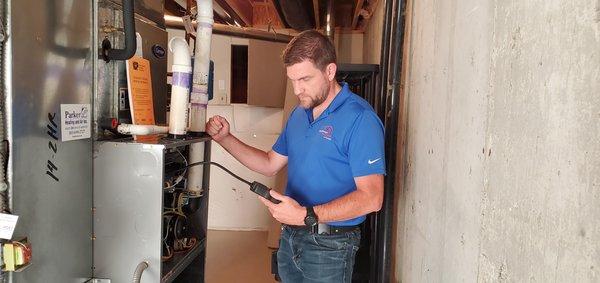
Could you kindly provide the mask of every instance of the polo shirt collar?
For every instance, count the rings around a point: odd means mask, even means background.
[[[327,117],[327,116],[335,111],[344,104],[344,103],[350,96],[351,91],[350,91],[347,83],[343,81],[341,90],[338,93],[334,99],[331,103],[323,112],[319,117],[317,120]],[[308,117],[310,122],[315,122],[312,118],[313,109],[311,108],[306,108],[308,109],[304,109]]]
[[[350,91],[347,83],[343,81],[342,86],[342,87],[340,91],[328,107],[324,112],[325,113],[329,114],[333,112],[338,109],[341,105],[343,105],[346,100],[350,97]]]

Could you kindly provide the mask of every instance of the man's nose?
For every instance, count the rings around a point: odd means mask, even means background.
[[[297,84],[295,84],[293,85],[294,93],[297,96],[303,93],[303,88]]]

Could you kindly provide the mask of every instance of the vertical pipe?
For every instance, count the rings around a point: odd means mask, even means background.
[[[394,7],[394,15],[393,19],[394,27],[394,31],[391,38],[393,41],[392,57],[395,59],[391,67],[392,81],[391,93],[387,99],[388,100],[385,118],[386,165],[387,170],[387,174],[385,178],[384,201],[378,224],[380,230],[378,233],[378,254],[377,258],[378,262],[376,274],[378,274],[377,282],[389,282],[391,273],[391,246],[393,231],[392,231],[394,215],[393,215],[394,192],[396,184],[396,157],[397,137],[399,113],[399,108],[398,104],[400,93],[400,76],[402,64],[405,19],[404,15],[405,7],[405,0],[399,0]]]
[[[7,145],[8,157],[5,161],[7,165],[5,178],[6,178],[8,186],[8,190],[4,195],[5,199],[4,200],[8,211],[11,211],[14,206],[12,197],[14,190],[14,188],[11,182],[14,178],[13,163],[15,157],[9,154],[13,151],[13,145],[12,110],[12,62],[12,44],[11,33],[12,29],[11,18],[12,0],[8,0],[3,3],[4,11],[3,15],[4,27],[8,37],[8,40],[5,39],[3,50],[2,75],[2,79],[4,83],[2,91],[4,92],[4,96],[2,98],[4,118],[3,124],[4,128],[5,140],[8,140]]]
[[[197,0],[197,7],[198,11],[197,22],[194,63],[192,92],[190,98],[190,118],[189,131],[195,133],[200,133],[205,131],[206,115],[206,109],[208,102],[208,78],[210,62],[210,54],[213,19],[213,15],[212,0]]]
[[[325,35],[329,38],[332,43],[334,43],[335,23],[335,21],[334,0],[328,0],[327,5],[326,19],[325,30]]]
[[[391,28],[392,24],[393,0],[385,0],[385,4],[383,30],[381,46],[380,63],[380,72],[377,100],[376,110],[379,117],[385,123],[385,106],[389,82],[388,74],[389,68]],[[378,280],[381,270],[380,267],[381,263],[380,259],[382,251],[380,242],[379,229],[383,229],[380,225],[381,214],[385,213],[385,208],[383,210],[373,215],[373,225],[374,229],[371,232],[371,248],[376,256],[371,258],[370,275],[370,282],[382,282]],[[390,145],[388,144],[387,135],[386,136],[386,161],[392,157],[388,155],[387,149]],[[389,167],[386,167],[388,176],[392,174]],[[385,186],[384,191],[389,189]]]
[[[388,93],[389,77],[388,73],[389,69],[390,50],[391,40],[392,17],[393,5],[394,0],[385,0],[385,12],[383,28],[384,28],[382,37],[380,65],[380,82],[379,91],[382,93],[379,97],[379,104],[377,107],[379,111],[378,113],[382,121],[385,121],[384,117],[385,107],[386,98]]]
[[[212,27],[214,22],[213,17],[213,13],[212,0],[197,0],[197,6],[198,12],[195,45],[195,51],[193,77],[193,85],[190,100],[190,128],[190,132],[197,133],[205,132],[206,114],[208,99],[208,78],[210,66],[210,58]],[[189,169],[188,190],[198,195],[202,194],[203,188],[203,176],[204,166],[195,166]],[[203,143],[195,143],[190,146],[189,161],[191,163],[202,161],[206,150]]]
[[[191,56],[187,42],[183,37],[173,37],[169,42],[169,50],[173,55],[174,61],[172,67],[173,71],[171,91],[171,102],[169,120],[169,134],[175,137],[186,135],[188,123],[187,124],[189,98],[190,80],[192,72],[191,60]]]
[[[6,213],[9,211],[8,196],[8,187],[5,164],[7,160],[5,157],[8,156],[8,144],[4,141],[6,140],[5,121],[5,99],[7,91],[5,91],[5,77],[4,79],[5,68],[4,64],[6,51],[5,46],[5,42],[8,36],[8,31],[5,27],[6,16],[5,12],[6,10],[5,3],[0,3],[0,33],[2,33],[0,40],[0,118],[0,213]]]

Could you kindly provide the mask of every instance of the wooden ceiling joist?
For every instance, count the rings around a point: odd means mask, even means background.
[[[171,15],[180,17],[185,15],[186,9],[174,0],[166,0],[164,6],[166,12]]]
[[[253,14],[251,2],[247,0],[215,0],[221,7],[229,13],[232,18],[242,26],[252,26],[252,18],[253,20],[252,12]]]
[[[266,0],[262,1],[257,1],[253,2],[253,19],[252,26],[259,28],[265,27],[266,28],[270,27],[279,29],[284,28],[283,20],[281,20],[272,0]]]
[[[365,13],[369,16],[365,16],[361,17],[364,18],[359,23],[357,29],[361,31],[362,32],[364,32],[366,28],[371,17],[375,11],[380,1],[378,0],[368,0],[368,4],[366,8],[366,12],[364,11],[359,11],[359,13]]]
[[[274,2],[273,1],[275,0],[267,0],[269,4],[270,8],[274,15],[274,20],[279,23],[280,26],[283,27],[284,27],[283,21],[278,13]]]
[[[319,6],[319,0],[313,0],[313,6],[315,21],[316,27],[318,30],[321,26],[320,21],[320,15],[319,11],[320,7]]]
[[[351,27],[352,29],[356,29],[358,23],[358,19],[364,3],[364,0],[356,0],[356,3],[354,11],[353,16]]]

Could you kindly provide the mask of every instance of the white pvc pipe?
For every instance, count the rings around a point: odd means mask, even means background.
[[[206,114],[206,107],[208,103],[208,78],[210,62],[210,53],[213,19],[213,0],[197,0],[198,13],[197,20],[197,25],[195,47],[193,82],[192,92],[190,98],[190,119],[189,130],[192,132],[205,132]]]
[[[173,74],[172,78],[171,101],[169,117],[169,133],[176,136],[186,134],[188,124],[187,117],[190,82],[190,77],[192,72],[191,61],[191,56],[187,42],[182,37],[173,37],[169,43],[169,49],[173,54],[174,61],[172,68]]]
[[[208,102],[208,78],[210,63],[210,53],[213,19],[213,13],[212,0],[197,0],[198,11],[196,37],[196,51],[194,59],[194,69],[192,93],[190,100],[190,125],[189,130],[192,132],[205,132],[206,114],[206,109]],[[203,191],[202,183],[203,181],[203,166],[195,166],[188,169],[188,190],[200,195]],[[190,146],[189,158],[189,162],[192,163],[203,161],[205,148],[203,143],[195,143]]]
[[[164,134],[168,132],[169,128],[165,126],[147,125],[120,124],[117,128],[117,131],[122,134],[129,135],[143,135],[160,134]]]
[[[187,189],[197,195],[201,195],[204,189],[202,185],[203,181],[203,172],[204,166],[211,166],[209,165],[201,165],[199,166],[194,166],[189,168],[188,174],[188,178]],[[190,164],[202,161],[204,161],[205,143],[201,142],[190,144],[190,151],[188,157]]]

